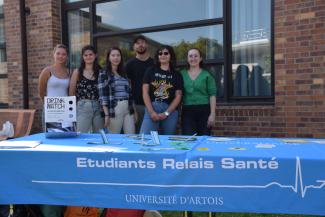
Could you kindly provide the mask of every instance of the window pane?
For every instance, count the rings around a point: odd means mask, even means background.
[[[210,65],[206,67],[212,74],[215,77],[217,89],[217,97],[220,98],[224,96],[224,69],[223,65]]]
[[[8,79],[6,78],[1,77],[0,80],[0,106],[1,106],[8,103]],[[6,53],[6,49],[5,48],[1,48],[3,49],[0,49],[0,74],[2,75],[6,75],[7,73]],[[4,44],[5,43],[4,28],[4,19],[0,19],[0,44]],[[3,0],[0,0],[0,14],[3,14]]]
[[[90,44],[90,16],[88,8],[82,8],[82,9],[71,11],[68,12],[68,32],[69,48],[69,52],[70,68],[77,68],[80,62],[80,54],[81,50],[84,45]]]
[[[271,0],[232,0],[232,57],[233,55],[232,64],[233,96],[271,96],[271,39]]]
[[[214,26],[200,27],[194,28],[177,30],[148,33],[142,34],[148,39],[149,47],[149,51],[152,57],[153,56],[158,47],[164,44],[167,44],[173,46],[175,50],[177,58],[177,61],[186,61],[186,51],[191,47],[196,47],[200,49],[205,57],[205,59],[214,59],[223,58],[223,42],[222,25],[216,25]],[[117,46],[121,48],[123,52],[124,58],[128,58],[133,55],[132,49],[132,45],[133,39],[136,35],[129,35],[125,36],[112,37],[98,38],[97,44],[100,62],[102,63],[105,59],[105,55],[108,49],[113,46]]]
[[[4,103],[8,103],[8,79],[6,78],[0,78],[0,104]]]
[[[5,42],[5,38],[4,23],[4,19],[0,19],[0,44],[6,43]]]
[[[121,1],[114,1],[96,4],[97,17],[98,19],[97,25],[98,31],[117,31],[125,29],[141,28],[145,27],[176,23],[216,18],[222,17],[222,0],[148,0],[125,0]]]
[[[0,14],[3,14],[3,0],[0,0]]]
[[[4,63],[5,65],[7,60],[6,57],[6,49],[0,49],[0,74],[7,74],[7,66],[5,66],[7,65],[3,66]],[[4,69],[6,70],[3,70]]]

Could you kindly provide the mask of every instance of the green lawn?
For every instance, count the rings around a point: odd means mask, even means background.
[[[216,213],[215,217],[319,217],[321,216],[309,215],[292,215],[268,214],[261,214],[243,213]],[[163,216],[164,217],[184,217],[183,212],[169,211],[161,211],[161,213]],[[208,213],[194,212],[192,216],[193,217],[207,217],[209,216]]]

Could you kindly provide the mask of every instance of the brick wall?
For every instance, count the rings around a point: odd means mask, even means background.
[[[42,105],[38,97],[38,80],[41,70],[48,65],[52,64],[53,48],[56,44],[61,42],[61,34],[60,1],[54,0],[26,0],[26,7],[30,7],[30,14],[26,16],[28,65],[29,104],[30,108],[39,110],[37,111],[33,128],[36,131],[41,129],[41,112],[40,112]],[[22,66],[21,38],[20,23],[19,0],[5,0],[4,5],[6,38],[8,69],[9,91],[9,108],[23,108],[22,79]]]
[[[35,123],[33,127],[34,131],[41,129],[41,111],[42,105],[38,95],[38,81],[39,75],[43,68],[53,63],[53,49],[56,44],[61,42],[61,28],[60,1],[56,0],[26,0],[26,6],[30,8],[30,15],[26,16],[27,28],[28,54],[29,84],[30,96],[29,95],[30,108],[34,108],[38,109],[35,119]]]
[[[278,110],[282,109],[281,115],[286,124],[285,131],[287,136],[310,137],[325,137],[325,90],[324,86],[325,72],[325,9],[325,1],[319,0],[301,0],[297,1],[281,0],[277,0],[275,7],[275,65],[276,77],[275,92],[276,96],[275,101]]]
[[[325,137],[325,24],[325,1],[321,0],[275,0],[274,36],[275,38],[275,102],[274,106],[217,106],[217,125],[213,131],[215,135],[250,136],[295,137]]]
[[[20,25],[19,10],[19,0],[4,0],[5,27],[5,33],[7,52],[7,58],[8,80],[8,90],[9,108],[19,108],[23,107],[23,96],[22,73],[21,44],[20,31],[21,27]]]

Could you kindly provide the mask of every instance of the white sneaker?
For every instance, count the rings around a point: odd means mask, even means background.
[[[143,216],[144,217],[162,217],[162,216],[158,211],[154,210],[146,210]]]
[[[14,136],[14,128],[12,124],[13,123],[11,123],[8,121],[6,121],[3,125],[2,131],[0,133],[1,136],[12,137]]]

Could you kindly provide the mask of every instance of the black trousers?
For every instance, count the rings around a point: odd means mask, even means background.
[[[187,105],[182,107],[182,114],[181,118],[182,132],[183,135],[192,135],[196,133],[200,136],[201,135],[210,135],[211,131],[211,129],[207,127],[207,124],[208,118],[210,114],[210,106],[209,104],[206,104],[202,105]]]

